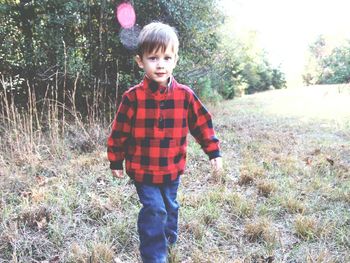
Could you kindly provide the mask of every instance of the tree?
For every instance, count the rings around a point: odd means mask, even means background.
[[[334,48],[330,55],[324,58],[322,62],[323,68],[324,68],[323,73],[320,79],[321,83],[333,84],[346,83],[350,83],[350,39],[344,45]]]
[[[305,69],[305,73],[303,74],[303,78],[304,82],[308,85],[317,84],[322,74],[322,69],[321,62],[327,55],[328,45],[325,36],[321,35],[316,38],[316,39],[309,47],[309,54],[307,59],[307,63]]]
[[[338,44],[338,46],[332,46],[327,39],[323,36],[319,36],[313,44],[310,45],[308,62],[306,66],[305,71],[303,75],[304,81],[307,85],[312,84],[331,84],[348,83],[350,80],[350,40],[345,41],[344,43]]]

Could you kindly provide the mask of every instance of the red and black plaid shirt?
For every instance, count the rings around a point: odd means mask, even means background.
[[[125,159],[126,173],[137,182],[156,184],[166,183],[174,180],[185,171],[187,139],[188,130],[193,135],[206,154],[212,159],[220,156],[219,141],[215,136],[210,114],[190,88],[177,83],[173,77],[168,88],[158,87],[156,83],[145,77],[142,82],[124,93],[112,126],[112,132],[108,139],[108,158],[110,162],[110,168],[114,170],[123,170],[122,164]]]

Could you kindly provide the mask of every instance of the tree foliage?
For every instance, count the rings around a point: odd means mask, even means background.
[[[114,98],[117,86],[118,95],[132,85],[140,81],[142,74],[133,60],[134,53],[123,46],[118,35],[121,29],[114,16],[114,9],[121,1],[94,0],[84,1],[52,0],[0,0],[0,71],[2,75],[16,79],[15,87],[19,100],[27,92],[25,86],[29,83],[34,86],[38,97],[43,96],[48,86],[57,88],[61,99],[65,100],[64,94],[77,86],[78,100],[84,101],[91,98],[96,89],[101,89],[106,97]],[[272,68],[264,55],[249,56],[250,48],[242,41],[226,41],[219,30],[225,19],[218,7],[217,0],[200,1],[170,0],[134,0],[134,4],[137,16],[137,21],[139,28],[154,20],[171,24],[178,30],[180,41],[180,60],[174,74],[179,80],[191,86],[198,92],[202,89],[208,92],[200,92],[215,97],[232,98],[239,93],[251,93],[267,89],[271,87],[280,88],[284,86],[284,74],[277,69]]]
[[[226,99],[230,99],[243,94],[250,94],[271,89],[277,89],[284,88],[286,85],[285,75],[279,68],[275,68],[268,62],[267,55],[263,49],[260,48],[256,45],[255,32],[250,32],[248,39],[242,39],[237,35],[230,35],[225,33],[221,33],[218,49],[215,55],[210,75],[214,86],[221,96]]]
[[[308,60],[303,76],[304,81],[307,85],[314,84],[331,84],[350,83],[350,40],[346,40],[344,43],[337,46],[333,46],[327,39],[325,36],[320,36],[309,46],[309,56]]]

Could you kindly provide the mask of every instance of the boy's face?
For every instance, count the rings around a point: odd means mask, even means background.
[[[160,85],[165,86],[168,84],[168,79],[172,74],[174,68],[175,68],[178,58],[171,45],[168,45],[164,53],[160,48],[157,52],[153,51],[150,53],[146,53],[141,56],[136,56],[136,60],[140,68],[144,70],[146,75],[151,79],[155,81]]]

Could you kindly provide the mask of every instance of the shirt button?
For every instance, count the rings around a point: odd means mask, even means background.
[[[164,102],[160,102],[160,107],[163,108],[164,108],[164,104],[165,106]]]

